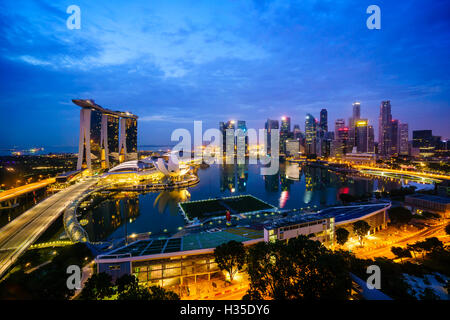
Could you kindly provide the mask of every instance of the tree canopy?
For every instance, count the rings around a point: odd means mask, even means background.
[[[393,207],[388,210],[388,214],[391,222],[394,226],[395,225],[399,226],[407,224],[412,219],[412,215],[411,211],[404,207]]]
[[[338,228],[335,232],[336,240],[339,245],[344,245],[348,240],[349,235],[349,231],[347,229],[343,228]]]
[[[365,221],[363,220],[359,220],[353,224],[353,230],[358,237],[359,240],[362,247],[364,238],[366,236],[370,229],[370,225]]]
[[[320,242],[310,240],[303,235],[285,242],[277,241],[273,243],[261,242],[249,249],[247,270],[250,280],[250,287],[245,298],[250,299],[300,299],[304,300],[321,299],[346,299],[350,292],[351,282],[346,264],[342,257],[325,248]]]
[[[246,258],[246,252],[244,247],[242,243],[233,240],[226,243],[219,245],[214,251],[215,260],[220,270],[224,270],[228,272],[231,281],[232,281],[236,273],[243,268]]]

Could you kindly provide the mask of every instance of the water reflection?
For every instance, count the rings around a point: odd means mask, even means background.
[[[80,219],[85,219],[89,222],[85,227],[91,239],[99,240],[122,237],[126,234],[150,232],[154,235],[161,235],[168,236],[177,232],[185,223],[184,218],[179,212],[178,206],[179,202],[245,194],[251,194],[273,205],[287,209],[318,206],[326,206],[340,204],[339,195],[343,193],[359,196],[377,189],[382,190],[390,190],[401,187],[401,181],[367,176],[357,177],[345,176],[320,167],[291,165],[287,163],[281,163],[279,171],[273,175],[261,176],[259,165],[214,165],[197,169],[200,181],[197,185],[188,189],[141,194],[133,193],[121,193],[98,195],[96,201]]]
[[[188,201],[190,198],[190,192],[186,189],[181,189],[183,190],[164,191],[160,193],[156,198],[154,202],[153,206],[158,208],[158,212],[163,213],[167,211],[172,215],[178,215],[179,208],[178,207],[178,203]]]

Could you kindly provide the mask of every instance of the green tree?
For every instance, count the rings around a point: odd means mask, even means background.
[[[411,255],[410,250],[399,247],[392,247],[391,250],[392,253],[396,256],[401,259],[401,263],[402,261],[402,259],[405,258],[411,257]]]
[[[362,220],[355,222],[353,225],[353,230],[356,235],[357,235],[361,246],[363,245],[363,241],[365,236],[366,236],[370,229],[370,225],[365,221],[363,220]]]
[[[129,286],[127,290],[121,292],[118,296],[118,300],[147,300],[145,301],[154,300],[180,300],[179,296],[175,293],[171,291],[158,286],[152,286],[148,288],[141,286],[132,284],[134,285]]]
[[[133,275],[130,274],[126,274],[122,276],[118,278],[117,278],[115,283],[117,287],[117,293],[120,294],[131,289],[138,287],[138,279]]]
[[[344,228],[339,228],[335,231],[336,239],[337,243],[340,245],[344,245],[348,240],[349,235],[349,231]]]
[[[450,222],[449,224],[447,224],[446,228],[445,226],[445,231],[447,235],[450,235]]]
[[[412,219],[412,215],[411,211],[404,207],[393,207],[388,210],[388,214],[391,222],[394,226],[395,225],[399,226],[407,224]]]
[[[233,240],[226,243],[219,245],[214,251],[215,260],[220,270],[224,270],[228,272],[231,281],[232,281],[236,273],[243,268],[246,258],[246,252],[242,243]]]
[[[284,299],[300,299],[304,300],[329,299],[347,299],[351,288],[351,282],[345,260],[339,255],[325,248],[320,242],[310,240],[303,235],[285,242],[277,241],[273,243],[260,242],[249,249],[247,264],[247,270],[250,280],[250,287],[244,299],[263,299],[267,298],[279,300]]]
[[[105,298],[109,297],[117,293],[113,287],[112,281],[112,277],[106,273],[102,272],[98,273],[92,275],[86,282],[82,291],[80,298],[84,300],[101,300]]]

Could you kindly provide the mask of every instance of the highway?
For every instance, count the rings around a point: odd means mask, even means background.
[[[8,269],[28,247],[34,243],[44,232],[60,215],[69,204],[98,181],[94,178],[88,178],[61,191],[47,198],[22,214],[4,227],[0,229],[0,278]]]
[[[22,195],[42,188],[46,186],[55,182],[55,178],[50,178],[41,181],[29,184],[12,189],[4,191],[0,193],[0,202],[2,202]]]
[[[361,170],[362,169],[369,170],[384,171],[382,172],[401,174],[405,175],[409,175],[419,177],[438,179],[450,180],[450,176],[448,175],[434,173],[430,173],[417,171],[402,170],[392,169],[380,167],[375,167],[363,165],[353,165],[354,168]]]

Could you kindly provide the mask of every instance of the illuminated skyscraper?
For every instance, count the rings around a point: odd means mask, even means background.
[[[315,155],[317,154],[316,150],[317,144],[317,127],[316,120],[311,114],[307,114],[305,121],[305,151],[307,155]]]
[[[72,102],[81,107],[80,114],[80,124],[79,147],[77,169],[88,168],[86,169],[106,168],[110,167],[110,160],[119,158],[121,161],[120,152],[123,158],[122,161],[126,159],[137,159],[137,116],[127,112],[113,111],[103,108],[90,99],[84,100],[75,98]],[[122,128],[120,128],[121,135],[118,138],[119,128],[119,117]],[[126,153],[129,149],[130,154]]]
[[[391,142],[391,148],[390,155],[394,155],[397,156],[399,152],[399,121],[397,120],[392,120],[391,123],[391,136],[390,134]]]
[[[327,109],[322,109],[320,112],[320,128],[323,136],[328,130],[328,122]]]
[[[391,137],[392,133],[391,124],[392,122],[391,105],[389,100],[385,101],[382,101],[380,106],[379,127],[378,151],[380,155],[385,156],[390,155],[391,149],[391,142],[392,138]]]
[[[267,150],[269,154],[270,154],[272,150],[271,141],[271,135],[274,130],[279,130],[279,124],[278,120],[274,120],[268,119],[265,124],[265,128],[267,132]]]
[[[375,151],[375,142],[374,133],[374,129],[372,125],[369,125],[368,128],[368,148],[367,152],[372,153],[376,152]]]
[[[368,123],[367,119],[360,119],[356,121],[355,122],[355,139],[357,150],[357,152],[364,153],[368,152],[368,138],[369,136]]]
[[[399,126],[399,154],[402,155],[408,155],[409,135],[408,123],[401,123]]]
[[[361,118],[361,109],[360,102],[355,102],[351,105],[353,106],[353,116],[352,114],[353,121],[354,123]]]
[[[339,129],[345,127],[345,120],[343,119],[336,119],[335,122],[335,130],[334,135],[336,140],[338,136]]]

